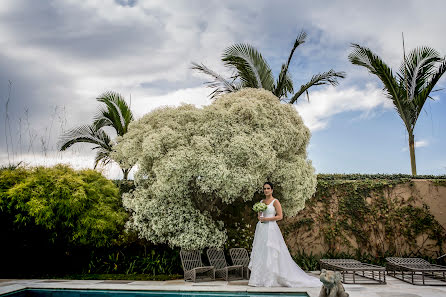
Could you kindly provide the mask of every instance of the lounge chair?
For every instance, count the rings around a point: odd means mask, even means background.
[[[342,282],[348,284],[386,284],[385,267],[378,266],[366,263],[363,263],[357,260],[351,259],[321,259],[320,262],[321,269],[324,269],[338,271],[342,274]]]
[[[211,248],[207,250],[207,254],[210,264],[215,267],[215,274],[216,278],[222,278],[225,280],[230,280],[243,279],[243,265],[238,265],[228,266],[225,257],[224,253],[222,249]]]
[[[232,262],[235,265],[242,265],[243,267],[243,274],[246,279],[250,279],[250,271],[248,267],[249,262],[250,260],[248,252],[245,248],[231,248],[229,251]]]
[[[201,253],[196,250],[180,250],[180,256],[184,272],[184,280],[186,281],[190,280],[194,282],[201,281],[210,281],[215,280],[215,268],[212,266],[204,266],[201,259]]]
[[[387,257],[386,269],[388,274],[403,281],[410,283],[414,285],[434,285],[446,286],[446,279],[445,275],[446,271],[446,266],[443,266],[432,264],[425,260],[420,258],[409,258],[391,257]]]

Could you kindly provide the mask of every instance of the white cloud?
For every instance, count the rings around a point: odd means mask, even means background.
[[[415,148],[428,147],[429,145],[429,141],[425,140],[418,140],[420,141],[415,141]],[[407,152],[408,151],[408,147],[404,147],[400,150],[403,152]]]
[[[430,143],[426,140],[421,140],[419,141],[415,141],[415,147],[418,148],[423,147],[427,147],[429,144]]]
[[[293,40],[302,28],[308,33],[307,43],[297,49],[290,70],[295,86],[310,79],[313,74],[333,68],[337,71],[346,71],[348,76],[339,87],[311,90],[309,104],[303,96],[296,107],[312,131],[329,128],[330,118],[341,113],[352,111],[359,112],[356,120],[370,119],[384,110],[393,109],[392,103],[383,95],[380,82],[363,68],[352,65],[347,60],[351,42],[367,45],[396,71],[402,56],[401,32],[404,31],[407,51],[418,45],[432,46],[442,54],[446,54],[446,39],[441,38],[446,21],[443,16],[445,1],[435,0],[428,5],[420,1],[410,0],[403,5],[394,1],[345,1],[327,2],[281,1],[256,1],[256,6],[249,2],[231,1],[137,1],[133,7],[123,7],[112,0],[50,1],[4,0],[0,6],[0,55],[0,98],[7,94],[6,81],[13,80],[13,92],[11,104],[11,117],[16,123],[25,108],[29,108],[34,129],[42,133],[50,125],[52,111],[56,105],[67,110],[65,129],[90,121],[98,106],[94,99],[104,91],[111,90],[119,92],[126,98],[132,97],[132,108],[138,117],[161,105],[178,105],[182,102],[201,106],[211,103],[207,96],[211,90],[202,86],[203,77],[190,69],[190,61],[201,62],[220,73],[227,71],[220,60],[223,49],[237,41],[252,44],[264,54],[276,75],[282,62],[286,62]],[[90,162],[73,156],[73,164],[92,164],[93,157],[88,149],[83,152]],[[60,131],[53,129],[47,139],[58,139]],[[436,102],[442,104],[439,93],[435,93]],[[0,138],[0,152],[6,150]],[[437,86],[445,85],[444,78]]]
[[[345,89],[331,87],[321,90],[310,92],[310,100],[309,102],[302,96],[296,107],[299,113],[302,117],[306,125],[313,131],[327,128],[330,118],[335,115],[349,111],[358,111],[362,113],[363,117],[369,117],[377,108],[381,108],[389,110],[393,108],[391,100],[387,99],[380,88],[373,84],[367,84],[366,88],[362,90],[353,87]]]
[[[399,1],[367,1],[363,0],[357,1],[343,0],[345,1],[319,2],[309,2],[302,8],[302,16],[323,32],[321,39],[321,43],[332,44],[342,42],[363,44],[375,51],[393,67],[398,66],[402,59],[403,50],[402,45],[402,33],[404,33],[406,51],[422,45],[427,45],[435,48],[444,54],[446,50],[446,40],[438,37],[446,22],[443,16],[445,2],[441,0],[434,0],[429,2],[429,7],[420,1],[412,0],[405,1],[403,6]],[[332,51],[332,47],[319,47],[327,52]],[[332,17],[337,15],[342,15],[342,17]]]
[[[156,96],[152,96],[144,98],[144,94],[142,90],[136,90],[135,95],[132,95],[133,98],[139,98],[132,100],[132,108],[134,111],[136,117],[139,118],[145,114],[158,107],[163,106],[178,106],[183,103],[188,104],[192,104],[200,107],[205,105],[209,105],[211,101],[208,96],[212,90],[208,88],[204,87],[198,87],[196,88],[188,88],[176,90],[167,94],[163,95]]]
[[[57,164],[70,164],[74,169],[78,170],[82,169],[93,168],[94,159],[91,153],[87,152],[79,152],[77,149],[76,151],[58,152],[53,152],[45,154],[40,152],[30,153],[24,153],[19,155],[9,156],[9,159],[7,154],[0,154],[0,164],[4,165],[9,164],[16,164],[20,161],[22,165],[31,166],[53,166]]]

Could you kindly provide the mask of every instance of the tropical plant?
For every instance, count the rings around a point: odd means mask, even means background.
[[[431,92],[435,92],[433,88],[446,70],[446,59],[441,57],[435,49],[425,46],[416,48],[411,51],[408,56],[404,55],[404,59],[396,76],[394,76],[391,68],[385,64],[379,56],[372,52],[369,48],[363,47],[357,44],[352,44],[353,50],[348,57],[351,63],[365,67],[373,74],[377,76],[383,83],[386,96],[391,99],[408,132],[408,138],[412,175],[416,175],[415,147],[414,134],[415,126],[420,113],[426,101],[430,96]]]
[[[104,165],[109,164],[111,160],[110,155],[115,143],[104,129],[105,127],[109,127],[113,128],[118,136],[122,136],[127,133],[129,124],[134,120],[132,112],[122,96],[115,92],[106,92],[97,98],[98,101],[105,104],[105,108],[101,108],[94,119],[93,124],[89,125],[82,125],[71,130],[63,134],[59,143],[59,147],[62,152],[74,144],[79,143],[90,143],[95,145],[91,150],[97,150],[94,166],[95,169],[100,162]],[[129,172],[132,166],[120,166],[124,176],[124,180],[127,180]]]
[[[281,103],[271,92],[259,89],[246,88],[237,92],[224,95],[210,105],[200,108],[190,105],[160,108],[151,112],[132,124],[130,130],[118,142],[112,155],[115,160],[138,164],[138,170],[135,174],[135,190],[123,195],[123,205],[132,213],[127,227],[138,232],[139,236],[156,244],[163,243],[188,249],[201,249],[207,247],[223,246],[227,236],[224,224],[225,214],[231,206],[261,200],[259,190],[267,179],[275,184],[274,194],[280,198],[287,216],[292,216],[305,207],[305,202],[315,192],[316,180],[313,167],[306,151],[310,136],[310,132],[293,106]]]
[[[294,92],[294,86],[289,72],[289,68],[292,58],[297,47],[305,42],[307,34],[302,31],[298,36],[294,43],[293,47],[286,63],[282,64],[281,70],[277,79],[275,80],[270,67],[259,51],[249,44],[235,44],[226,48],[222,56],[222,60],[225,66],[235,73],[231,78],[227,79],[203,64],[192,63],[192,68],[209,76],[214,80],[205,83],[210,87],[215,89],[210,95],[211,98],[215,98],[222,94],[236,91],[246,87],[255,88],[262,88],[272,92],[278,98],[291,104],[295,103],[300,96],[305,93],[309,99],[308,91],[311,87],[321,85],[329,85],[338,86],[338,78],[345,78],[345,72],[337,72],[332,69],[327,72],[319,73],[313,76],[307,83],[303,84],[297,92]],[[288,94],[292,95],[290,99],[287,99]]]

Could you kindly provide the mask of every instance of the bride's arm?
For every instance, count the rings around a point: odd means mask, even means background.
[[[259,220],[264,221],[278,221],[283,219],[282,207],[281,206],[280,202],[276,199],[273,203],[274,206],[276,210],[276,216],[272,217],[264,218],[262,216],[261,220],[259,217]]]

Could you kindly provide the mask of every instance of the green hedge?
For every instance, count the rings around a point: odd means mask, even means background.
[[[9,228],[1,228],[14,232],[18,232],[36,229],[45,234],[49,242],[71,246],[85,245],[100,247],[110,245],[122,233],[127,214],[122,207],[118,188],[110,181],[94,170],[75,171],[68,166],[58,165],[52,168],[38,167],[29,169],[19,168],[13,170],[5,169],[0,171],[0,209],[3,222]]]

